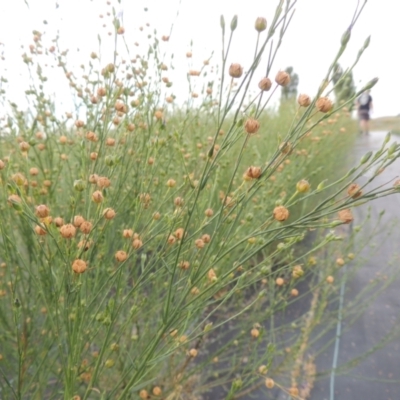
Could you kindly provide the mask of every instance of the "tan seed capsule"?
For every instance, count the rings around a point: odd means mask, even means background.
[[[19,146],[21,150],[21,151],[26,152],[30,149],[30,145],[26,142],[22,141],[19,145]]]
[[[172,188],[176,186],[176,181],[173,179],[169,179],[167,182],[167,186],[170,188]]]
[[[71,224],[67,224],[60,227],[60,233],[63,238],[70,239],[76,235],[76,228]]]
[[[277,278],[275,282],[277,285],[278,286],[282,286],[284,283],[284,279],[279,277],[280,278]]]
[[[97,186],[101,189],[108,188],[111,184],[110,180],[106,177],[98,177],[96,182]]]
[[[243,72],[243,68],[240,64],[236,63],[234,63],[230,65],[229,71],[229,75],[233,78],[239,78],[242,76]]]
[[[183,270],[188,270],[190,266],[190,263],[187,261],[181,261],[179,264],[179,268]]]
[[[106,141],[106,145],[110,147],[116,146],[115,145],[115,139],[113,138],[107,138]]]
[[[320,97],[316,102],[316,108],[321,112],[325,113],[329,112],[333,108],[333,104],[331,100],[329,98],[325,97]]]
[[[91,232],[92,228],[92,223],[88,221],[84,221],[80,226],[80,228],[81,232],[85,234],[89,234]]]
[[[184,234],[185,232],[183,228],[178,228],[175,232],[175,234],[174,234],[177,239],[180,240],[184,237]]]
[[[47,234],[46,229],[45,231],[44,226],[40,225],[36,225],[34,229],[36,234],[40,236],[43,236]]]
[[[289,155],[292,153],[293,149],[293,147],[291,143],[289,142],[282,142],[279,147],[280,152],[284,154]]]
[[[265,77],[261,79],[258,85],[259,89],[263,91],[268,91],[270,90],[272,86],[272,82],[271,81],[268,77]]]
[[[290,83],[291,79],[289,74],[287,72],[283,71],[279,71],[276,76],[275,78],[275,82],[279,85],[282,86],[286,86]]]
[[[336,264],[340,267],[342,267],[345,263],[344,259],[340,257],[336,259]]]
[[[73,225],[78,228],[78,226],[79,228],[84,221],[85,221],[83,217],[79,215],[75,215],[77,216],[74,216]]]
[[[40,218],[44,218],[48,216],[50,211],[48,207],[45,205],[40,205],[36,207],[35,214]]]
[[[246,120],[245,125],[244,127],[246,132],[249,134],[253,134],[257,133],[260,127],[260,123],[255,119],[254,118],[250,118]]]
[[[158,396],[160,396],[162,393],[162,391],[160,387],[156,386],[157,387],[154,387],[152,391],[153,395]]]
[[[174,202],[175,206],[180,207],[181,207],[184,205],[184,201],[183,198],[179,197],[176,197],[174,200]]]
[[[346,224],[348,224],[352,222],[354,218],[350,209],[345,209],[338,212],[338,214],[339,220]]]
[[[102,202],[103,200],[103,196],[102,192],[97,190],[98,191],[95,191],[92,195],[92,200],[96,203],[98,204]]]
[[[198,355],[198,350],[194,348],[193,348],[189,350],[189,355],[194,358],[195,357]]]
[[[210,208],[209,208],[205,210],[205,213],[206,217],[210,218],[211,217],[212,217],[214,213],[212,209]]]
[[[133,233],[134,233],[132,229],[124,229],[123,232],[123,237],[126,238],[131,238],[133,237]]]
[[[142,399],[148,399],[149,397],[148,393],[147,391],[143,389],[143,391],[142,389],[139,393],[139,397]]]
[[[268,389],[272,389],[275,385],[275,383],[273,379],[269,378],[268,377],[265,381],[265,385]]]
[[[122,262],[126,260],[127,258],[127,253],[124,251],[120,250],[115,253],[115,258],[118,262]]]
[[[300,94],[298,98],[298,104],[302,107],[308,107],[311,103],[311,99],[308,95],[304,94]]]
[[[356,184],[357,183],[353,183],[348,187],[347,192],[349,196],[355,199],[361,196],[362,195],[362,191],[360,185]]]
[[[80,259],[75,259],[72,265],[72,269],[75,273],[80,274],[86,271],[87,267],[87,265],[85,261]]]
[[[255,328],[254,327],[251,331],[251,336],[254,338],[258,338],[260,334],[259,330]]]
[[[39,174],[39,172],[38,168],[32,167],[34,168],[30,168],[29,172],[31,176],[35,176]]]
[[[294,287],[291,291],[291,296],[296,297],[297,297],[299,293],[297,289],[295,288]]]
[[[203,240],[202,239],[198,239],[196,240],[195,241],[195,246],[199,249],[200,249],[204,248],[205,244]]]
[[[132,243],[132,247],[136,250],[142,247],[143,243],[142,240],[141,240],[137,238],[138,239],[134,239]]]
[[[286,221],[289,217],[290,214],[289,213],[288,209],[283,206],[276,206],[273,212],[273,216],[275,219],[276,220],[281,222]]]
[[[56,227],[60,227],[64,225],[64,221],[63,218],[59,217],[55,217],[57,218],[54,218],[54,222],[56,226]]]
[[[327,283],[332,284],[334,281],[334,277],[332,276],[328,276],[326,279]]]
[[[107,208],[103,211],[103,215],[105,219],[110,220],[114,218],[116,214],[116,212],[111,208]]]
[[[211,236],[208,234],[203,234],[201,240],[202,238],[203,242],[207,244],[208,243],[211,241]]]

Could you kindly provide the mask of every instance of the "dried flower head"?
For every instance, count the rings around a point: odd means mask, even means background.
[[[39,174],[39,172],[38,168],[33,167],[31,168],[30,168],[29,172],[31,176],[35,176]]]
[[[279,147],[280,152],[283,154],[290,155],[292,153],[293,149],[293,147],[291,143],[289,142],[282,142]]]
[[[354,218],[350,209],[343,209],[345,210],[340,210],[338,213],[339,220],[346,224],[348,224],[352,222]]]
[[[291,296],[296,297],[298,296],[299,292],[296,288],[293,288],[291,291]]]
[[[115,145],[115,139],[113,138],[107,138],[105,143],[106,143],[107,146],[112,147]]]
[[[9,196],[7,201],[9,205],[17,204],[21,204],[22,203],[22,199],[17,195],[15,194],[13,194]]]
[[[87,267],[87,265],[85,261],[80,259],[75,259],[72,265],[72,269],[75,273],[80,274],[86,271]]]
[[[111,185],[111,181],[106,177],[102,176],[97,178],[97,183],[96,181],[97,186],[101,189],[107,188]]]
[[[205,216],[209,218],[213,216],[214,213],[212,209],[210,208],[209,208],[205,210]]]
[[[250,118],[246,120],[245,125],[245,131],[249,134],[254,134],[258,131],[260,127],[260,123],[255,119],[254,118]]]
[[[198,350],[194,348],[193,348],[189,350],[189,355],[194,358],[195,357],[198,355]]]
[[[134,233],[132,229],[124,229],[123,232],[123,237],[126,238],[131,238],[133,237],[133,233]]]
[[[202,239],[198,239],[196,240],[195,241],[195,246],[199,249],[200,249],[204,248],[205,244],[203,240]]]
[[[289,212],[287,208],[283,206],[276,206],[273,212],[273,216],[275,219],[276,220],[281,222],[286,221],[289,217]]]
[[[340,267],[341,267],[345,264],[345,260],[342,258],[340,257],[336,259],[336,264]]]
[[[91,232],[92,228],[92,223],[88,221],[84,221],[80,226],[79,229],[80,227],[81,232],[85,234],[89,234]]]
[[[278,286],[282,286],[284,283],[284,279],[280,277],[278,277],[275,281],[276,285]]]
[[[127,253],[124,251],[120,250],[115,253],[115,258],[118,262],[122,262],[126,260],[127,258]]]
[[[215,269],[210,269],[207,273],[207,277],[210,283],[211,282],[215,282],[217,280],[217,276],[214,270]]]
[[[333,104],[331,100],[329,98],[325,97],[320,97],[316,102],[316,108],[321,112],[325,113],[329,112],[333,108]]]
[[[139,238],[135,238],[132,243],[132,247],[136,250],[142,247],[143,243]]]
[[[259,179],[261,176],[262,171],[260,167],[256,167],[252,166],[248,168],[245,173],[244,176],[245,179]]]
[[[148,399],[149,397],[149,395],[147,391],[143,389],[143,391],[142,389],[139,393],[139,397],[142,399]]]
[[[207,244],[208,242],[209,244],[211,240],[211,236],[208,234],[204,234],[203,236],[202,234],[201,240],[202,238],[203,242]]]
[[[76,215],[75,217],[74,215],[73,225],[78,228],[79,226],[80,228],[81,224],[86,220],[80,215]]]
[[[29,143],[28,143],[24,141],[23,141],[21,142],[20,142],[19,146],[21,150],[21,151],[26,152],[30,149],[30,147]]]
[[[35,213],[39,218],[43,218],[48,217],[50,211],[48,207],[45,205],[40,205],[35,208]]]
[[[265,381],[265,385],[268,389],[272,389],[275,385],[275,383],[273,379],[269,378],[268,377]]]
[[[103,215],[105,219],[110,220],[114,218],[116,214],[116,212],[111,208],[107,208],[103,211]]]
[[[60,233],[63,238],[69,239],[75,236],[76,234],[76,228],[71,224],[65,224],[67,225],[62,225],[60,228]]]
[[[259,88],[263,91],[269,91],[271,88],[272,84],[271,80],[267,77],[265,77],[261,79],[258,85]]]
[[[259,329],[255,328],[254,328],[252,329],[251,330],[251,336],[254,338],[258,338],[260,334],[260,333]]]
[[[181,268],[183,270],[188,270],[190,266],[190,263],[187,261],[181,261],[179,264],[179,268]]]
[[[290,83],[291,79],[289,74],[287,72],[283,71],[279,71],[276,76],[275,78],[275,82],[279,85],[282,86],[286,86]]]
[[[348,195],[354,199],[355,199],[361,196],[362,195],[362,191],[360,185],[356,184],[357,183],[353,183],[348,187],[347,191]]]
[[[174,234],[177,239],[179,240],[183,238],[185,232],[183,228],[178,228],[175,232]]]
[[[174,200],[174,202],[175,206],[179,207],[183,207],[184,203],[184,202],[183,198],[180,197],[176,197]]]
[[[173,179],[169,179],[167,182],[167,186],[170,188],[172,188],[176,186],[176,181]]]
[[[298,98],[298,104],[303,107],[308,107],[311,103],[311,99],[308,95],[304,94],[300,94]]]
[[[34,229],[36,234],[40,236],[42,236],[46,235],[47,232],[46,231],[44,228],[44,225],[40,224],[42,225],[36,225]]]
[[[155,386],[152,391],[153,395],[158,396],[160,396],[162,393],[162,391],[160,387],[159,386]]]
[[[102,202],[103,200],[103,195],[101,191],[98,190],[96,191],[92,194],[92,200],[96,203],[98,204]]]
[[[236,63],[234,63],[230,65],[229,71],[229,75],[233,78],[239,78],[242,76],[243,72],[243,68],[240,64]]]
[[[327,283],[332,284],[334,281],[334,277],[332,276],[328,276],[326,279]]]
[[[57,218],[54,218],[54,223],[56,226],[57,227],[62,227],[60,226],[64,225],[64,221],[63,218],[59,217],[55,217]]]

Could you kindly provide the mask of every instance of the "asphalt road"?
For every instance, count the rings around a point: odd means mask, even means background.
[[[396,337],[382,348],[373,353],[353,369],[344,375],[336,375],[333,396],[330,392],[330,377],[316,381],[312,394],[311,400],[400,400],[400,338]],[[391,278],[400,268],[400,194],[397,194],[378,199],[368,205],[357,208],[354,213],[355,223],[362,220],[370,211],[371,219],[365,230],[372,229],[381,211],[385,211],[382,220],[380,233],[374,238],[373,243],[362,251],[362,255],[366,260],[357,272],[355,277],[347,286],[345,301],[350,299],[358,293],[373,279],[377,278],[377,271],[388,266],[387,279]],[[378,298],[374,300],[363,315],[357,321],[340,339],[338,362],[339,366],[371,349],[375,345],[397,324],[400,317],[400,279],[396,278],[393,282]],[[354,152],[354,158],[355,162],[370,150],[375,151],[379,149],[387,132],[372,132],[368,135],[359,135]],[[385,183],[396,177],[400,177],[400,161],[398,160],[374,180],[374,186]],[[333,357],[333,348],[330,348],[317,359],[317,371],[331,368]],[[365,175],[359,183],[364,183],[370,177]],[[400,137],[393,136],[392,140],[400,141]],[[344,320],[343,330],[348,322]]]

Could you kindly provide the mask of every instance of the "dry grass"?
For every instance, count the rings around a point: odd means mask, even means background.
[[[394,133],[400,134],[400,116],[388,116],[386,117],[382,117],[371,120],[371,130],[384,130],[391,131]]]

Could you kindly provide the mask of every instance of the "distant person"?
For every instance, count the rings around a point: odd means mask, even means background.
[[[369,90],[361,94],[361,95],[357,100],[357,107],[361,133],[365,133],[368,134],[369,132],[369,127],[370,113],[372,112],[373,108],[372,98]]]

